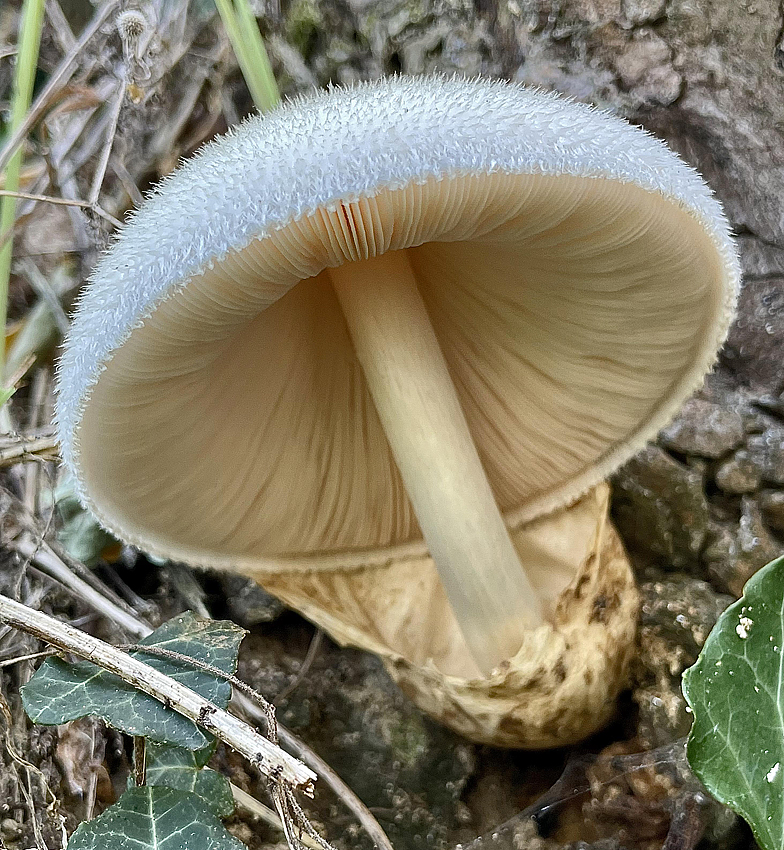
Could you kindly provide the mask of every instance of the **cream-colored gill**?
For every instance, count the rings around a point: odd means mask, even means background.
[[[100,372],[78,430],[79,468],[95,512],[116,534],[154,552],[195,563],[312,569],[382,563],[427,548],[330,279],[335,267],[404,249],[494,496],[507,523],[515,524],[569,502],[602,477],[614,457],[627,457],[664,415],[699,378],[724,301],[715,246],[693,215],[670,200],[635,186],[597,179],[495,173],[435,179],[314,210],[221,257],[166,298],[129,335]]]

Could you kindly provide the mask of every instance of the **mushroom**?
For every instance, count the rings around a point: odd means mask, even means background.
[[[57,417],[63,454],[84,502],[111,532],[155,555],[251,574],[341,640],[376,650],[418,703],[476,739],[530,746],[553,745],[586,734],[606,720],[622,680],[637,608],[629,566],[607,519],[606,477],[657,432],[701,381],[726,333],[738,289],[738,262],[720,206],[695,172],[648,134],[593,108],[506,83],[438,78],[392,79],[303,98],[246,123],[190,160],[147,200],[100,263],[79,305],[60,365]],[[550,714],[529,734],[521,710],[538,686]],[[477,704],[494,694],[505,704],[492,722]],[[593,622],[599,630],[592,638],[579,636]]]

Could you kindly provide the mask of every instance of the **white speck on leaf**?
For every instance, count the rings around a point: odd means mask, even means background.
[[[741,639],[746,639],[748,635],[753,622],[748,616],[740,615],[739,622],[735,629],[736,632]]]
[[[780,771],[781,767],[781,762],[776,762],[766,775],[766,779],[768,783],[774,782]]]

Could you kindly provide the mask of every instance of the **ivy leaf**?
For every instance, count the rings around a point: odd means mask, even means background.
[[[714,796],[739,814],[749,823],[760,846],[767,850],[784,850],[784,557],[758,571],[746,584],[743,596],[722,614],[706,642],[696,664],[685,672],[683,680],[684,694],[695,715],[687,746],[687,755],[693,770]]]
[[[56,658],[46,660],[22,691],[23,707],[33,722],[49,725],[57,725],[88,715],[97,715],[114,728],[134,736],[142,736],[164,743],[171,743],[193,750],[204,748],[213,739],[188,719],[110,673],[89,662],[68,663]],[[245,632],[233,623],[199,619],[189,612],[169,621],[140,642],[177,652],[217,667],[227,673],[234,673],[240,643]],[[227,707],[232,687],[227,681],[183,663],[135,651],[132,655],[195,691],[221,708]]]
[[[93,820],[80,825],[68,841],[68,850],[183,850],[246,850],[245,846],[232,836],[198,796],[183,791],[157,786],[146,786],[131,789],[123,794],[119,801]]]
[[[219,773],[201,765],[201,753],[166,744],[161,744],[148,741],[146,745],[146,779],[148,785],[168,787],[196,794],[217,817],[222,818],[230,816],[234,810],[234,801],[229,781]],[[212,748],[206,748],[210,753]]]

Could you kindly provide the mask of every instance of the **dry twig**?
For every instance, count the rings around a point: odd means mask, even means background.
[[[34,202],[41,202],[83,209],[94,213],[102,218],[116,227],[123,227],[122,222],[102,208],[97,202],[93,203],[74,199],[62,198],[52,196],[22,192],[13,192],[6,190],[0,190],[0,196],[6,196],[15,197],[22,200],[26,200]],[[5,234],[3,234],[4,239],[9,237]]]
[[[293,680],[277,694],[273,701],[273,705],[278,705],[299,687],[309,670],[318,654],[323,642],[324,632],[319,628],[317,628],[311,641],[305,657],[300,667]]]
[[[127,633],[139,637],[145,637],[153,630],[130,613],[103,595],[84,580],[76,576],[45,541],[35,541],[29,534],[24,534],[12,541],[11,547],[24,557],[29,559],[46,573],[55,578],[71,590],[83,601],[122,627]]]
[[[255,731],[250,726],[149,665],[100,640],[69,625],[6,597],[0,594],[0,620],[51,645],[89,661],[118,676],[139,690],[167,705],[214,735],[241,754],[273,780],[284,782],[307,793],[312,793],[312,786],[317,777],[314,772]]]
[[[28,459],[50,460],[56,458],[58,451],[55,435],[30,436],[22,435],[16,436],[0,436],[0,468],[12,465]]]
[[[258,801],[254,797],[232,783],[230,787],[236,804],[246,810],[251,814],[276,829],[285,832],[284,824],[275,812]],[[311,850],[323,850],[322,846],[305,833],[298,839]]]

